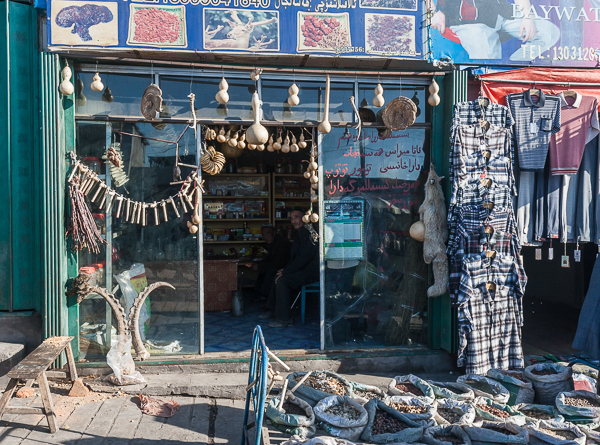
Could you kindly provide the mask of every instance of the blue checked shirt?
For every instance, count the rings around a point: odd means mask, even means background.
[[[522,93],[509,94],[506,98],[507,105],[515,122],[513,132],[518,155],[520,169],[528,171],[543,171],[546,162],[551,136],[559,131],[561,127],[561,102],[559,97],[547,95],[540,91],[540,96],[538,102],[534,103],[530,94],[530,89]]]

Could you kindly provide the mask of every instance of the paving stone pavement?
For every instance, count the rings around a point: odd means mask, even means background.
[[[4,415],[0,421],[0,445],[40,445],[44,444],[87,445],[148,445],[153,444],[170,445],[186,443],[212,444],[240,444],[245,402],[240,400],[217,399],[177,396],[168,398],[178,402],[181,407],[173,417],[167,419],[150,416],[142,413],[137,403],[137,396],[127,396],[85,403],[62,412],[57,412],[60,430],[50,435],[45,417],[40,414],[16,415],[10,414]],[[42,406],[38,396],[34,399],[11,399],[10,406]]]

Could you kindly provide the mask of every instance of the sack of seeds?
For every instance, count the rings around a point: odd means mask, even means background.
[[[279,408],[280,398],[276,397],[270,400],[265,413],[275,428],[290,435],[297,435],[305,438],[312,437],[316,431],[316,427],[314,426],[315,416],[312,408],[308,403],[290,393],[286,398],[282,408]]]
[[[468,375],[459,376],[457,382],[465,385],[472,389],[476,397],[483,397],[488,398],[502,404],[506,404],[510,398],[510,394],[506,388],[503,385],[496,381],[487,377],[474,374],[466,374]]]
[[[475,397],[473,390],[466,385],[456,382],[437,382],[428,380],[427,383],[429,383],[433,390],[436,398],[445,399],[452,399],[462,401],[473,400]]]
[[[556,398],[556,406],[561,413],[567,416],[575,416],[589,418],[596,418],[600,416],[600,397],[596,394],[586,391],[573,391],[571,392],[561,392]]]
[[[547,421],[541,421],[538,425],[531,424],[524,427],[528,430],[530,438],[530,443],[540,444],[561,445],[586,445],[586,435],[576,426],[570,423],[566,423]]]
[[[434,403],[436,406],[436,411],[434,418],[438,425],[443,426],[451,424],[472,425],[475,420],[476,414],[475,408],[467,402],[450,399],[437,399]]]
[[[513,405],[523,403],[533,403],[535,395],[533,388],[532,382],[525,379],[522,372],[514,370],[508,371],[497,369],[489,369],[486,376],[499,382],[509,391],[510,395],[509,401],[507,402],[509,405]]]
[[[525,424],[526,420],[525,416],[511,407],[510,406],[498,403],[488,398],[478,397],[472,403],[477,415],[482,418],[489,421],[504,422],[511,422],[520,426]]]
[[[368,414],[368,423],[363,432],[360,438],[365,442],[378,444],[395,443],[412,443],[420,440],[423,435],[424,427],[409,419],[403,414],[391,408],[379,400],[373,399],[364,406]]]
[[[435,395],[431,386],[424,380],[414,375],[410,374],[405,376],[397,376],[393,379],[391,381],[388,386],[388,393],[392,395],[410,396],[418,398],[428,405],[432,404],[435,399]]]
[[[401,413],[410,420],[420,423],[425,426],[422,422],[429,423],[434,417],[436,413],[437,407],[435,403],[431,405],[427,405],[422,401],[414,397],[402,396],[391,396],[382,401],[391,408]]]
[[[484,444],[512,444],[525,445],[529,443],[529,435],[527,430],[513,423],[507,422],[497,422],[483,421],[481,426],[463,426],[464,431],[469,435],[473,445]]]
[[[586,435],[587,439],[586,444],[593,444],[600,443],[600,423],[595,424],[581,425],[577,425],[580,430]]]
[[[370,400],[376,398],[383,400],[386,396],[385,392],[378,387],[370,385],[363,384],[355,382],[350,382],[352,390],[352,398],[357,401],[362,405],[366,404]]]
[[[331,396],[323,399],[315,406],[314,413],[320,427],[330,434],[334,436],[354,442],[359,439],[368,422],[368,417],[367,412],[364,407],[354,400],[346,396]]]
[[[527,417],[527,422],[536,424],[543,420],[549,421],[564,422],[565,420],[555,406],[531,404],[520,404],[513,407]]]
[[[328,371],[313,371],[306,381],[295,391],[295,395],[303,399],[313,407],[321,400],[332,395],[347,396],[352,397],[351,383],[346,378],[336,373]],[[288,388],[292,389],[306,374],[306,372],[295,372],[287,375],[288,383]]]
[[[572,374],[572,368],[555,363],[540,363],[525,368],[524,373],[524,377],[532,382],[536,394],[534,400],[536,404],[551,405],[555,403],[556,396],[561,392],[571,391],[573,389]]]
[[[452,445],[456,444],[467,445],[471,445],[471,440],[467,433],[459,426],[455,425],[450,425],[446,426],[435,426],[426,429],[421,442],[432,445]]]

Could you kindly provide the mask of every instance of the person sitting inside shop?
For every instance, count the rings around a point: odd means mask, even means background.
[[[275,284],[271,289],[267,303],[268,312],[260,315],[260,319],[276,318],[268,327],[277,328],[293,326],[293,319],[291,315],[291,305],[302,286],[313,283],[319,280],[319,259],[318,242],[313,240],[311,232],[301,220],[306,211],[300,208],[294,208],[290,213],[291,224],[296,231],[290,254],[290,260],[286,266],[278,270],[275,279]]]
[[[288,239],[277,234],[274,225],[270,224],[264,224],[261,228],[262,237],[265,242],[265,249],[268,253],[266,257],[261,261],[253,264],[248,262],[246,266],[251,268],[259,273],[256,286],[256,291],[264,297],[268,297],[275,280],[277,273],[283,266],[287,265],[290,256],[291,244]]]

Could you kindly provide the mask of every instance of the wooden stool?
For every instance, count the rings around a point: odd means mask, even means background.
[[[3,414],[45,414],[49,425],[50,433],[58,431],[58,426],[47,378],[47,374],[51,376],[66,376],[63,372],[46,371],[62,351],[66,350],[70,378],[73,382],[78,378],[70,342],[75,337],[51,337],[46,340],[7,374],[10,380],[0,401],[0,420]],[[44,408],[20,407],[8,407],[9,402],[20,379],[24,379],[30,381],[37,380]]]

